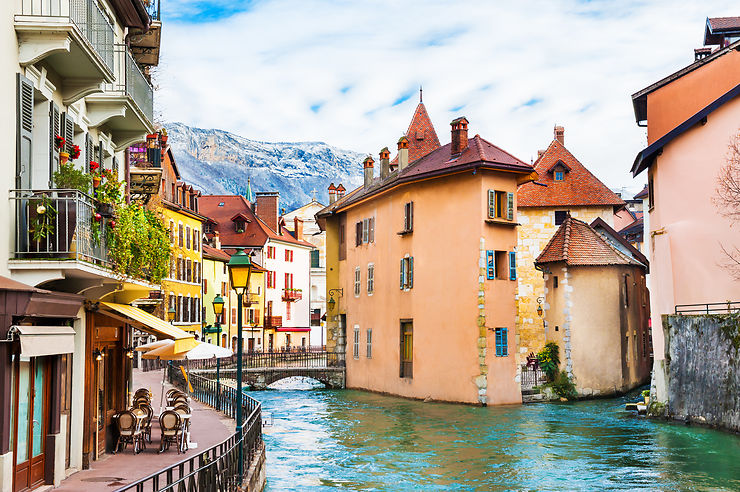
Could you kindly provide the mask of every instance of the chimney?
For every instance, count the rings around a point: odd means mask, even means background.
[[[214,231],[213,240],[213,247],[217,249],[220,249],[221,247],[220,235],[218,231]]]
[[[334,203],[336,200],[336,189],[333,183],[333,181],[329,186],[328,188],[329,202],[330,205]]]
[[[344,197],[346,190],[341,183],[336,187],[336,191],[337,199],[338,200]]]
[[[294,226],[295,238],[299,240],[303,240],[303,220],[297,217],[294,217]]]
[[[560,144],[564,146],[564,127],[562,126],[557,126],[557,124],[554,128],[554,137]]]
[[[462,153],[468,146],[468,121],[464,116],[454,119],[451,123],[451,155],[456,155]]]
[[[399,173],[408,166],[408,155],[409,151],[408,148],[409,142],[406,136],[402,136],[398,142],[398,165]]]
[[[278,232],[278,212],[279,192],[257,192],[255,202],[255,212],[259,218],[267,224],[274,231]]]
[[[389,176],[390,172],[390,152],[388,147],[384,147],[380,152],[380,177],[382,181]]]
[[[374,161],[370,155],[363,161],[364,177],[364,186],[366,189],[370,187],[372,183],[374,168]]]
[[[545,150],[541,150],[543,149],[537,151],[538,155],[538,160],[545,152]]]

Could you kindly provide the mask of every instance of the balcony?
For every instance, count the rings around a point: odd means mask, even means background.
[[[86,101],[91,127],[99,127],[105,125],[108,130],[112,132],[117,151],[144,140],[146,134],[153,134],[153,89],[134,59],[131,53],[125,45],[115,45],[114,54],[114,62],[115,82],[104,85],[105,93],[86,97]]]
[[[8,263],[14,279],[33,285],[42,285],[46,288],[82,293],[98,298],[116,291],[126,291],[131,300],[146,297],[155,286],[130,279],[122,279],[112,271],[105,236],[102,231],[105,226],[104,218],[97,233],[93,226],[96,209],[95,201],[88,195],[76,190],[51,189],[47,190],[11,190],[12,211],[15,222],[11,227],[15,232],[11,257]]]
[[[282,327],[282,316],[264,316],[264,329],[273,329]]]
[[[302,289],[295,289],[289,288],[291,289],[283,289],[282,300],[286,302],[294,302],[298,301],[302,299]]]
[[[19,63],[24,67],[43,61],[60,76],[62,82],[61,86],[64,105],[69,105],[90,94],[102,91],[102,84],[106,82],[111,83],[115,80],[114,69],[114,29],[95,0],[19,0],[20,10],[13,19],[18,42]]]
[[[252,293],[250,292],[243,295],[242,300],[244,306],[251,306],[259,303],[259,295],[256,293]]]
[[[137,63],[143,66],[147,71],[150,66],[157,66],[159,61],[161,38],[160,0],[148,0],[149,2],[146,8],[151,19],[151,23],[146,33],[139,29],[131,29],[128,37],[133,55]]]

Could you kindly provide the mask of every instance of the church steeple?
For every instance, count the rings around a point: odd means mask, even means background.
[[[411,163],[433,151],[441,146],[440,142],[423,102],[423,89],[420,85],[419,95],[420,99],[412,118],[411,122],[405,135],[408,140],[408,162]],[[391,163],[391,167],[397,166],[397,156]]]

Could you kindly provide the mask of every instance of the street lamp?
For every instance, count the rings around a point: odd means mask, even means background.
[[[249,256],[240,248],[231,258],[228,263],[229,274],[231,285],[237,295],[237,328],[238,332],[237,345],[237,386],[236,391],[238,400],[236,404],[237,435],[238,447],[238,470],[239,484],[241,485],[243,477],[243,454],[242,429],[243,422],[242,405],[242,366],[243,346],[242,333],[243,329],[242,310],[242,299],[244,294],[248,292],[252,266]]]
[[[221,324],[220,322],[224,306],[224,299],[218,293],[212,302],[215,319],[215,324],[217,331],[217,344],[220,345],[221,335]],[[220,402],[220,358],[216,358],[217,393],[216,409],[221,409]]]
[[[172,325],[176,316],[176,312],[173,306],[167,312],[168,321],[169,321]]]
[[[334,293],[335,294],[339,297],[343,296],[343,288],[339,288],[337,289],[329,289],[328,293],[330,297],[328,301],[327,302],[328,311],[332,311],[336,304],[336,302],[333,297]]]

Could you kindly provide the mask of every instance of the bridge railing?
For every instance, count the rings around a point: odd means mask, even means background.
[[[344,358],[333,352],[319,351],[298,351],[294,352],[255,352],[245,353],[242,358],[244,369],[257,368],[312,368],[335,367],[344,367]],[[189,361],[189,368],[194,369],[214,369],[218,363],[221,369],[231,369],[236,367],[237,356],[226,358]]]
[[[238,480],[239,448],[243,450],[243,470],[249,470],[250,466],[259,456],[258,452],[262,444],[262,424],[261,403],[245,394],[238,398],[235,390],[196,375],[191,375],[189,379],[193,388],[192,396],[216,408],[233,417],[236,412],[236,405],[240,403],[246,418],[241,430],[241,438],[237,432],[222,442],[202,452],[116,490],[115,492],[133,491],[140,492],[173,492],[183,490],[190,492],[228,492],[243,490]],[[178,367],[171,365],[168,371],[170,382],[184,390],[186,382]]]

